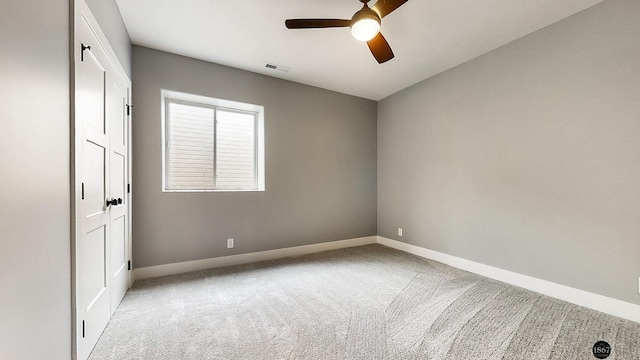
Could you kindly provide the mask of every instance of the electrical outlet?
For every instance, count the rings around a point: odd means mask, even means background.
[[[401,237],[403,236],[403,229],[401,228],[397,228],[397,235]]]
[[[234,248],[234,240],[233,238],[229,238],[228,240],[227,238],[227,248]]]

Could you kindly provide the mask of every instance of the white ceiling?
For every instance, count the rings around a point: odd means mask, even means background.
[[[182,55],[374,100],[379,100],[407,87],[490,51],[596,4],[603,0],[411,0],[382,20],[382,32],[395,52],[395,58],[384,64],[377,64],[366,44],[353,39],[348,28],[289,30],[283,25],[286,18],[338,18],[349,19],[363,5],[357,0],[154,0],[117,0],[126,26],[134,44]],[[289,67],[289,73],[266,68],[267,62]]]

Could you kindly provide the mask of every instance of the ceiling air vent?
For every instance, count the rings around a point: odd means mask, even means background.
[[[275,70],[283,72],[289,72],[291,68],[284,66],[271,63],[266,63],[265,67]]]

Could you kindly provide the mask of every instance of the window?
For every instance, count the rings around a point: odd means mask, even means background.
[[[164,90],[162,94],[163,98],[163,110],[164,168],[163,191],[264,191],[264,108],[260,106]]]

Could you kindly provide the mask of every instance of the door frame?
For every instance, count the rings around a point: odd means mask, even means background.
[[[116,71],[115,76],[119,77],[122,82],[127,85],[128,104],[132,104],[131,81],[105,35],[91,11],[85,0],[71,0],[69,22],[70,30],[69,47],[70,69],[70,131],[71,135],[70,148],[71,182],[70,186],[71,200],[71,300],[72,359],[78,360],[78,334],[77,299],[78,294],[76,281],[77,283],[78,260],[77,256],[78,234],[83,233],[77,228],[80,224],[78,217],[80,216],[78,203],[82,196],[82,181],[79,177],[79,171],[82,160],[81,153],[82,139],[78,139],[78,127],[83,125],[77,122],[75,93],[76,61],[81,52],[80,43],[76,35],[77,26],[81,21],[87,24],[99,42],[93,46],[100,46],[106,54],[111,66]],[[132,185],[132,113],[130,106],[126,120],[127,132],[127,162],[127,183]],[[132,198],[133,188],[124,194],[127,198],[128,221],[127,226],[129,259],[132,260]],[[130,288],[134,281],[133,264],[128,274],[128,287]]]

